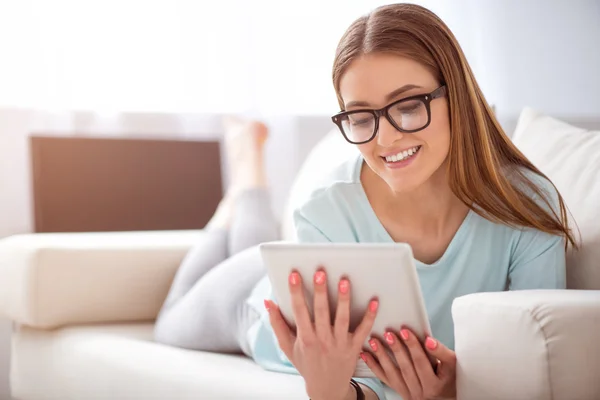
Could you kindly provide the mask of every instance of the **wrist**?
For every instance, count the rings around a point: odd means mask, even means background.
[[[334,399],[341,400],[357,400],[357,391],[350,382],[345,389],[341,389],[337,394],[330,393],[326,394],[318,394],[313,396],[309,394],[309,400],[330,400]]]
[[[354,386],[350,383],[348,385],[348,389],[344,398],[342,399],[345,400],[357,400],[358,395],[357,391]]]

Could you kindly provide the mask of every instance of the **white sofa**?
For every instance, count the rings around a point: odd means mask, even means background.
[[[16,235],[0,241],[0,312],[13,320],[11,376],[12,394],[17,400],[76,399],[305,399],[303,380],[298,376],[266,372],[242,356],[213,354],[173,348],[154,343],[152,339],[153,322],[180,261],[202,233],[198,231],[172,232],[148,232]],[[600,162],[600,133],[584,131],[526,109],[520,118],[514,141],[558,185],[579,225],[583,242],[582,251],[569,254],[569,290],[484,293],[464,296],[455,300],[453,307],[458,365],[458,399],[600,400]],[[298,175],[283,223],[285,238],[293,238],[289,218],[290,209],[300,201],[315,177],[354,149],[344,145],[338,134],[331,133],[314,149]],[[332,148],[344,150],[332,160]]]

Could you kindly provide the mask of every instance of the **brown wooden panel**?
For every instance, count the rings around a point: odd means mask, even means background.
[[[222,195],[221,170],[219,143],[215,141],[164,140],[146,139],[54,137],[34,135],[30,139],[31,158],[32,162],[35,232],[66,232],[195,229],[202,228],[211,217]]]

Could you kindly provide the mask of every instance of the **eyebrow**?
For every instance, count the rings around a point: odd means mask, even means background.
[[[388,94],[385,98],[386,102],[388,102],[397,97],[403,93],[413,89],[422,88],[422,87],[417,85],[411,84],[407,84],[395,90]],[[370,104],[364,101],[352,101],[344,105],[346,109],[353,107],[359,106],[363,106],[368,107]]]

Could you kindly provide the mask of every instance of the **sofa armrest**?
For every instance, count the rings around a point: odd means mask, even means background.
[[[154,319],[165,298],[174,275],[185,254],[202,233],[198,231],[151,231],[145,232],[77,233],[37,234],[18,235],[0,240],[0,315],[4,315],[16,322],[38,328],[53,328],[67,324],[149,320]]]
[[[600,330],[600,291],[550,290],[530,290],[495,293],[479,293],[458,298],[454,301],[452,310],[455,326],[455,348],[458,360],[457,379],[458,398],[462,400],[499,399],[526,400],[576,399],[600,399],[600,382],[597,375],[600,370],[600,342],[597,337]]]

